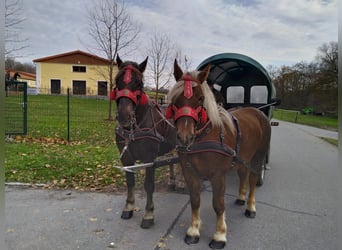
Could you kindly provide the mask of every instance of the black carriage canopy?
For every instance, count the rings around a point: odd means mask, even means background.
[[[276,97],[275,89],[270,77],[264,67],[260,63],[249,57],[241,54],[233,53],[222,53],[210,57],[203,61],[197,68],[197,70],[203,70],[209,63],[211,66],[210,72],[208,78],[208,83],[212,85],[215,89],[219,91],[225,100],[224,106],[226,109],[239,106],[252,106],[259,107],[264,105],[270,103],[271,99]],[[269,114],[268,109],[264,111]]]

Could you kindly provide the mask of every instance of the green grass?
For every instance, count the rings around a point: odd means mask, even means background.
[[[5,174],[6,182],[19,182],[35,184],[40,183],[45,184],[49,187],[70,188],[85,190],[94,190],[121,189],[125,187],[125,178],[122,172],[112,167],[113,164],[120,165],[118,152],[115,142],[115,136],[114,132],[115,122],[107,120],[109,102],[105,100],[73,97],[70,100],[70,141],[67,141],[67,96],[34,95],[28,97],[28,134],[24,136],[16,136],[5,143]],[[297,114],[297,122],[314,126],[337,129],[337,119],[322,117],[305,116]],[[295,122],[296,112],[277,110],[273,113],[275,118]],[[165,182],[168,175],[167,168],[157,168],[156,182]],[[5,107],[17,107],[19,101],[13,97],[5,97]],[[5,112],[6,126],[13,126],[12,120],[17,119],[12,112]],[[143,172],[138,172],[137,177],[137,186],[142,186]],[[116,109],[113,105],[113,114]]]
[[[273,117],[280,120],[302,124],[316,127],[320,128],[333,130],[336,131],[338,130],[338,119],[336,118],[324,116],[320,116],[299,114],[301,113],[297,111],[286,110],[280,109],[276,109],[273,113]],[[330,138],[326,138],[320,137],[324,140],[337,147],[338,145],[338,140]]]
[[[300,112],[299,111],[295,111],[279,109],[275,109],[273,113],[273,117],[277,119],[296,123],[312,126],[326,129],[337,130],[338,128],[338,119],[333,117],[322,116],[308,115],[300,114]]]
[[[337,147],[338,147],[338,140],[330,138],[322,137],[320,137],[321,139]]]
[[[5,174],[6,182],[19,182],[35,184],[40,183],[46,184],[50,187],[98,190],[99,189],[119,189],[124,187],[125,182],[124,173],[112,167],[113,164],[120,165],[118,152],[115,142],[114,121],[108,121],[108,108],[109,102],[105,100],[72,97],[70,101],[70,143],[67,139],[67,96],[60,96],[39,95],[35,96],[28,96],[28,134],[24,136],[16,136],[5,143]],[[141,179],[138,175],[138,185]],[[10,97],[6,102],[11,102]]]

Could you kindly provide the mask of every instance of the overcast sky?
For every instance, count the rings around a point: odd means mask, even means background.
[[[255,59],[265,67],[269,65],[291,65],[303,61],[312,62],[317,54],[317,48],[323,44],[338,40],[337,15],[337,0],[192,0],[127,0],[125,3],[128,11],[133,19],[142,25],[141,40],[139,50],[129,58],[121,58],[139,61],[144,59],[146,55],[146,47],[154,31],[167,34],[172,41],[191,59],[194,69],[208,57],[218,53],[229,52],[245,54]],[[89,52],[86,45],[90,43],[87,27],[87,6],[97,2],[90,0],[23,0],[25,20],[23,24],[22,36],[29,39],[29,48],[19,52],[26,55],[16,60],[26,62],[35,59],[79,49]]]

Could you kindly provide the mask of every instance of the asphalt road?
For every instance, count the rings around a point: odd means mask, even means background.
[[[136,212],[131,220],[125,221],[120,219],[120,213],[125,201],[125,195],[121,194],[48,190],[21,188],[7,186],[5,192],[6,221],[5,230],[5,239],[8,249],[31,250],[67,249],[98,250],[107,249],[134,250],[178,250],[209,249],[208,244],[214,231],[215,217],[211,204],[210,183],[204,182],[204,190],[202,194],[202,228],[200,241],[197,245],[189,246],[182,242],[190,219],[190,209],[188,195],[158,191],[155,195],[155,225],[150,229],[140,229],[140,223],[145,203],[144,193],[139,193],[137,197]],[[288,249],[295,250],[316,249],[337,250],[337,209],[338,149],[317,137],[337,137],[337,133],[281,122],[279,127],[273,127],[271,146],[270,164],[271,170],[267,171],[264,185],[257,190],[257,217],[253,219],[245,218],[243,208],[235,206],[234,202],[237,192],[237,177],[235,172],[231,172],[227,178],[228,186],[226,193],[226,219],[228,227],[228,242],[225,249]]]

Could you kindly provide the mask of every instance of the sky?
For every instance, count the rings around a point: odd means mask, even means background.
[[[207,58],[219,53],[231,52],[244,54],[256,60],[265,67],[272,65],[276,66],[289,65],[304,61],[310,62],[316,59],[317,49],[325,43],[338,40],[337,5],[337,0],[193,0],[125,0],[126,8],[132,19],[141,24],[141,31],[138,50],[131,54],[129,58],[121,58],[127,60],[142,61],[147,55],[147,50],[151,37],[156,31],[166,35],[190,60],[194,69]],[[20,51],[21,56],[15,56],[16,60],[23,62],[31,62],[35,59],[76,50],[90,52],[89,45],[93,43],[88,34],[87,11],[97,1],[87,0],[23,0],[23,16],[26,20],[21,24],[22,28],[21,36],[28,39],[28,48]],[[104,55],[97,53],[100,57]]]

